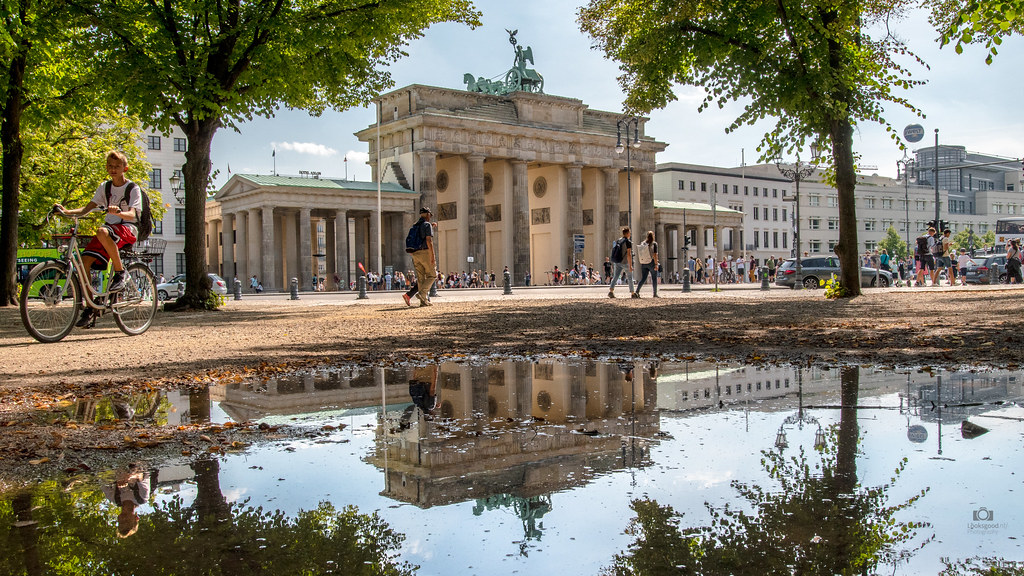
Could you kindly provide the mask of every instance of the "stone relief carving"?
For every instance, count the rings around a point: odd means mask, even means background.
[[[494,204],[485,206],[485,222],[500,222],[502,219],[502,215],[501,204]]]
[[[534,180],[533,190],[535,197],[539,198],[543,198],[547,191],[547,182],[545,177],[539,177]]]
[[[438,211],[437,220],[440,221],[453,220],[457,219],[457,202],[438,203]]]
[[[586,209],[582,211],[583,221],[583,225],[594,225],[594,209]]]
[[[550,224],[550,208],[546,207],[544,208],[539,208],[531,210],[531,225]]]
[[[448,188],[449,182],[449,178],[447,173],[445,170],[441,170],[436,177],[436,189],[440,192],[444,192]]]

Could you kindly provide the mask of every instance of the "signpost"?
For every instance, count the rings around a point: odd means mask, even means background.
[[[903,132],[903,136],[908,142],[913,143],[920,142],[923,138],[925,134],[924,128],[919,124],[912,124],[906,126]]]

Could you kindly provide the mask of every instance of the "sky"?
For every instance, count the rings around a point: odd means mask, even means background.
[[[505,29],[517,30],[519,44],[532,47],[535,63],[532,67],[544,76],[544,93],[579,99],[593,110],[622,111],[623,93],[618,83],[619,67],[594,48],[576,23],[577,2],[542,0],[476,0],[475,5],[482,13],[482,26],[472,29],[464,25],[444,24],[434,26],[407,47],[408,56],[389,66],[396,89],[413,83],[464,89],[463,74],[490,77],[501,75],[511,67],[515,56]],[[983,46],[968,47],[960,56],[950,47],[940,49],[925,14],[918,12],[888,27],[930,66],[908,64],[915,77],[928,83],[903,93],[927,117],[921,118],[901,107],[889,106],[885,117],[900,134],[907,124],[920,123],[925,129],[925,139],[914,147],[933,145],[935,128],[939,129],[940,144],[965,145],[968,150],[1016,158],[1024,156],[1024,116],[1019,102],[1024,94],[1024,38],[1005,40],[992,65],[986,65]],[[256,119],[240,125],[238,133],[224,128],[214,138],[212,154],[219,186],[233,173],[270,174],[275,168],[281,175],[296,175],[302,170],[321,172],[323,178],[371,179],[366,146],[352,134],[375,123],[374,108],[359,108],[312,117],[302,110],[282,110],[272,119]],[[775,123],[767,121],[726,134],[725,130],[742,111],[742,103],[696,112],[704,93],[699,87],[678,86],[675,92],[678,100],[650,114],[645,134],[669,145],[657,158],[659,163],[677,162],[729,167],[757,162],[756,148],[763,134]],[[866,173],[896,176],[896,162],[904,154],[881,125],[859,125],[853,143]]]

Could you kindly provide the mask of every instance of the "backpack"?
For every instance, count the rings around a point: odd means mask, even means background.
[[[421,226],[423,222],[419,221],[411,227],[406,238],[406,253],[412,253],[421,250],[426,249],[426,244],[425,239],[422,234],[422,230]]]
[[[610,255],[610,261],[614,263],[618,264],[622,263],[623,257],[622,238],[621,238],[613,242],[613,243]]]
[[[650,245],[645,241],[640,244],[638,252],[638,259],[641,264],[648,264],[653,261],[653,257]]]
[[[137,231],[136,242],[146,241],[151,234],[153,229],[153,222],[149,196],[139,187],[142,206],[142,210],[141,214],[137,214],[135,224]],[[130,201],[130,193],[133,188],[139,186],[128,179],[125,189],[125,198]],[[105,194],[109,206],[111,198],[112,181],[108,180],[105,185]]]
[[[917,251],[916,249],[918,255],[925,255],[929,253],[927,243],[927,238],[923,236],[916,238],[917,246]]]
[[[941,238],[935,238],[935,242],[931,245],[931,254],[935,256],[942,256],[943,252],[943,244]]]

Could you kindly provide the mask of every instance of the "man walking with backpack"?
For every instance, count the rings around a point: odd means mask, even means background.
[[[416,282],[411,285],[409,291],[402,295],[407,305],[411,307],[411,298],[415,295],[419,297],[421,307],[433,305],[427,300],[430,289],[437,277],[436,263],[432,238],[432,228],[430,222],[432,214],[429,208],[424,207],[419,210],[420,218],[410,229],[406,242],[406,252],[410,253],[413,260],[416,276]]]
[[[626,271],[628,263],[628,279],[630,294],[635,298],[639,298],[634,289],[632,255],[631,251],[632,245],[630,238],[631,233],[627,226],[622,229],[622,236],[614,242],[609,259],[613,266],[613,270],[608,297],[614,299],[614,288],[621,274]]]
[[[641,277],[633,294],[634,299],[640,297],[640,290],[644,284],[648,276],[650,276],[653,290],[653,297],[658,298],[657,290],[658,282],[658,245],[653,231],[648,231],[645,239],[638,247],[638,259],[641,265]]]

